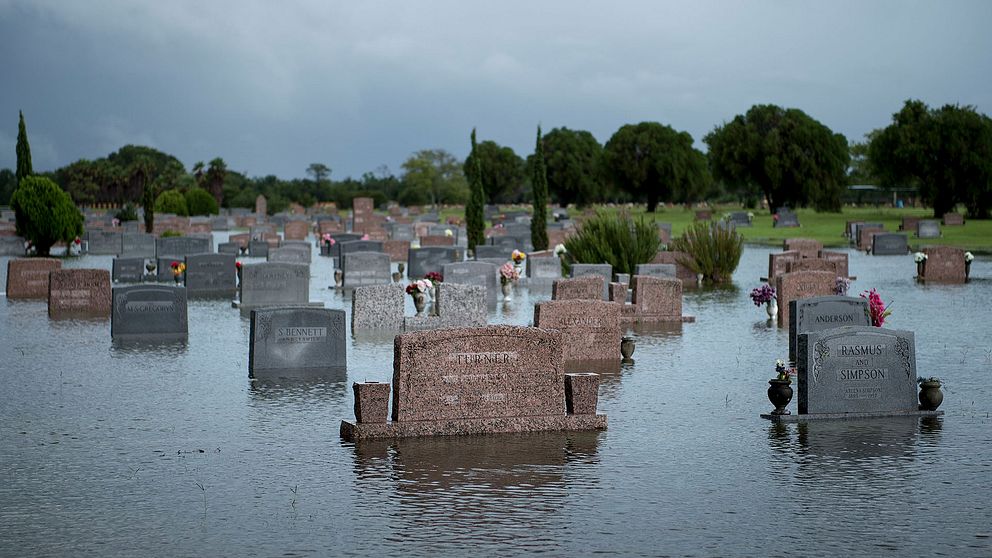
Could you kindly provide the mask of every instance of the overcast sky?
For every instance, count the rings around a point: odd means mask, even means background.
[[[853,141],[887,123],[908,97],[933,105],[970,104],[992,115],[992,1],[767,1],[597,2],[567,1],[437,2],[185,0],[0,0],[0,167],[14,168],[18,110],[24,110],[35,170],[52,170],[81,158],[98,159],[128,143],[150,146],[177,156],[187,167],[220,156],[230,168],[254,176],[303,177],[310,162],[329,165],[334,179],[357,177],[384,164],[399,175],[401,163],[416,150],[441,147],[461,158],[468,154],[471,127],[478,128],[478,137],[512,147],[522,157],[532,152],[537,125],[589,130],[604,144],[621,125],[654,120],[691,133],[700,149],[702,135],[759,102],[798,108]]]

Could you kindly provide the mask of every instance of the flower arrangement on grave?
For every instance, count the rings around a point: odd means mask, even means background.
[[[781,359],[776,359],[775,366],[776,378],[774,379],[787,381],[791,383],[791,376],[796,376],[796,369],[787,366],[785,361]]]
[[[330,233],[324,233],[321,238],[322,238],[323,243],[328,247],[332,246],[336,243],[334,239],[332,238]]]
[[[755,306],[760,306],[768,303],[776,299],[776,292],[775,288],[766,283],[760,287],[756,288],[751,291],[750,296]]]
[[[173,275],[179,277],[186,269],[186,264],[182,262],[174,261],[170,264]]]
[[[509,262],[502,265],[499,269],[501,284],[504,285],[518,281],[520,275],[518,270]]]
[[[432,271],[425,274],[424,279],[430,282],[432,287],[436,288],[443,280],[443,276],[440,272]]]
[[[406,293],[414,297],[419,294],[425,295],[433,287],[430,281],[426,279],[420,279],[407,285],[406,289]]]
[[[846,296],[851,282],[850,278],[842,277],[838,276],[835,281],[834,294],[840,296]]]
[[[892,313],[890,308],[891,304],[887,305],[883,302],[881,297],[873,287],[871,290],[862,292],[860,296],[867,299],[869,304],[869,312],[873,327],[882,327],[886,318]]]
[[[927,260],[927,256],[925,253],[921,252],[915,252],[913,255],[915,263],[920,264],[926,261]]]
[[[526,254],[524,252],[514,249],[511,255],[511,258],[514,264],[520,265],[526,258]]]
[[[445,237],[452,237],[454,233],[453,232],[451,229],[445,229],[444,234]]]
[[[553,252],[555,256],[560,258],[568,252],[564,244],[559,243],[554,246]]]
[[[966,264],[970,264],[974,259],[974,255],[969,251],[964,252],[964,257]]]

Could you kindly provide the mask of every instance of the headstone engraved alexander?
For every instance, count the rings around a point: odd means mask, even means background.
[[[243,264],[240,288],[239,306],[244,311],[263,306],[309,306],[309,266],[302,264],[280,263],[268,263]]]
[[[798,380],[798,410],[800,414],[840,414],[855,413],[878,414],[916,414],[918,410],[918,398],[915,347],[915,338],[913,332],[866,326],[847,326],[799,334],[797,348]]]
[[[479,434],[502,432],[581,430],[606,429],[606,416],[593,414],[567,414],[561,331],[501,325],[473,328],[455,328],[407,333],[395,337],[391,423],[361,423],[341,422],[341,436],[348,441],[366,438]]]
[[[392,282],[389,255],[381,252],[365,252],[359,251],[343,253],[341,259],[341,267],[343,274],[343,288],[349,289],[362,286],[371,285],[388,284]]]
[[[612,282],[613,274],[611,265],[606,263],[600,264],[585,264],[577,263],[572,265],[571,270],[571,277],[576,278],[589,275],[597,276],[603,278],[603,284],[602,293],[600,297],[601,300],[608,300],[608,284]]]
[[[185,284],[188,297],[234,297],[237,288],[236,256],[226,254],[195,254],[186,256]]]
[[[620,306],[612,302],[597,300],[555,300],[538,303],[534,308],[534,323],[537,328],[559,330],[563,332],[563,346],[565,361],[584,360],[614,360],[618,359],[622,334],[620,326]]]
[[[18,258],[8,260],[6,282],[6,295],[8,299],[44,299],[48,298],[49,282],[49,272],[60,269],[62,265],[61,260],[50,258]]]
[[[288,307],[284,308],[264,308],[252,310],[250,318],[249,353],[249,377],[278,375],[291,376],[295,375],[343,372],[347,365],[345,336],[346,332],[345,311],[321,308]]]
[[[123,233],[119,231],[108,231],[92,230],[86,232],[87,248],[88,253],[92,255],[120,255],[123,251]]]
[[[399,284],[359,286],[353,291],[352,298],[351,325],[353,330],[366,330],[379,329],[396,331],[402,328],[404,316],[404,300],[406,296],[403,285]]]
[[[134,285],[136,286],[114,287],[112,291],[111,333],[113,340],[136,340],[159,341],[185,340],[188,335],[186,288],[161,285]]]
[[[140,282],[144,280],[145,268],[145,259],[140,257],[119,257],[113,259],[112,266],[112,280],[115,282]]]
[[[836,282],[836,273],[827,271],[800,271],[781,275],[776,278],[776,292],[778,308],[778,327],[789,327],[790,319],[790,301],[817,296],[828,296],[833,294]]]
[[[938,238],[941,236],[940,223],[938,220],[919,220],[917,223],[916,232],[918,238]]]
[[[460,261],[458,249],[454,247],[425,247],[423,248],[410,248],[408,256],[408,260],[407,273],[409,278],[414,279],[423,278],[426,273],[430,271],[442,272],[443,264]]]
[[[877,233],[872,236],[872,255],[905,255],[909,251],[907,233]]]
[[[186,255],[206,253],[211,253],[211,243],[210,239],[203,237],[186,236],[182,237],[172,237],[158,238],[156,241],[156,253],[158,258],[169,258],[182,260]]]
[[[531,256],[526,259],[527,278],[538,280],[555,280],[562,278],[561,263],[560,258],[554,256],[548,257],[538,257]]]
[[[488,262],[468,261],[470,262],[448,263],[442,265],[442,275],[445,283],[472,285],[479,285],[486,289],[487,305],[493,306],[497,303],[498,282],[497,278],[498,272],[498,265]]]
[[[48,300],[48,315],[53,318],[75,318],[79,317],[96,318],[105,318],[110,316],[111,306],[111,286],[110,273],[104,269],[77,269],[57,269],[50,273]]]
[[[796,363],[796,349],[798,334],[813,331],[819,331],[844,326],[871,326],[871,321],[867,299],[860,297],[851,297],[830,295],[794,300],[790,301],[790,314],[793,318],[789,325],[789,358],[790,362]]]
[[[603,277],[599,276],[583,276],[583,277],[555,280],[552,284],[552,300],[570,300],[574,299],[593,300],[602,300],[603,281]]]

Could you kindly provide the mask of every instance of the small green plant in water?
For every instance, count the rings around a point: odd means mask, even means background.
[[[706,222],[698,222],[686,229],[682,236],[673,240],[671,247],[672,251],[680,251],[688,254],[680,262],[698,275],[702,275],[704,280],[717,283],[728,282],[739,263],[743,249],[743,237],[732,228]]]
[[[654,223],[644,218],[632,219],[627,213],[613,214],[600,212],[594,217],[587,220],[582,224],[577,233],[564,242],[565,254],[563,261],[567,274],[572,263],[610,263],[614,273],[633,274],[636,265],[651,262],[659,250],[660,239]]]

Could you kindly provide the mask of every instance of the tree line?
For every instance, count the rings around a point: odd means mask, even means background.
[[[868,133],[864,141],[852,143],[799,109],[758,104],[703,136],[708,153],[695,149],[692,135],[655,121],[624,125],[601,145],[589,131],[556,128],[539,137],[544,173],[534,173],[535,155],[521,156],[491,140],[478,142],[464,162],[443,149],[424,149],[410,155],[397,176],[384,166],[357,178],[332,179],[332,168],[317,162],[305,169],[309,178],[284,180],[273,175],[252,178],[230,169],[220,157],[186,170],[177,158],[149,147],[128,145],[100,160],[80,160],[45,175],[61,187],[77,205],[104,203],[146,205],[153,202],[166,212],[216,212],[219,207],[252,207],[259,193],[267,197],[269,212],[280,212],[293,202],[308,206],[322,201],[347,209],[355,196],[371,196],[379,207],[391,200],[406,205],[467,204],[470,200],[470,177],[477,168],[486,204],[531,202],[537,174],[544,176],[549,202],[582,206],[606,202],[639,202],[653,212],[660,203],[739,202],[750,209],[767,199],[770,211],[782,206],[811,207],[819,211],[839,211],[848,185],[860,183],[916,189],[921,200],[941,215],[961,202],[973,218],[988,218],[992,203],[992,120],[972,107],[949,104],[933,110],[920,101],[908,100],[887,127]],[[0,174],[0,204],[7,203],[17,182],[14,171],[2,170]],[[189,202],[193,190],[198,203]]]

